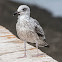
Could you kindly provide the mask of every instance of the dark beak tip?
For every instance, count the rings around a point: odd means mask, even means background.
[[[17,13],[18,14],[17,10],[13,15],[14,17]]]
[[[18,13],[14,13],[13,16],[14,16]]]

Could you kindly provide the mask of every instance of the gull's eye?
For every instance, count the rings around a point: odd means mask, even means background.
[[[25,11],[28,9],[26,8],[24,8],[21,10]]]

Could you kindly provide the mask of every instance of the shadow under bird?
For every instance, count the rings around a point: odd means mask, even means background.
[[[38,46],[43,47],[48,47],[50,46],[46,43],[45,39],[46,40],[43,29],[42,28],[37,20],[32,18],[31,16],[30,18],[30,8],[26,5],[20,5],[17,10],[14,14],[14,15],[18,14],[18,19],[16,24],[16,28],[17,34],[20,39],[24,41],[24,50],[25,52],[23,57],[24,57],[28,56],[26,54],[26,42],[36,43],[37,53],[38,54],[34,56],[39,56],[38,50]]]

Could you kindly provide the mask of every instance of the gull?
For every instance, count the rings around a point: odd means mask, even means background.
[[[30,18],[30,8],[26,5],[20,5],[17,10],[14,14],[14,15],[18,14],[18,19],[16,24],[16,28],[17,34],[20,39],[24,41],[24,50],[25,52],[23,57],[26,57],[27,56],[26,51],[26,42],[36,43],[37,53],[38,54],[34,56],[39,56],[38,49],[39,45],[41,47],[48,47],[50,46],[46,43],[45,39],[46,40],[43,29],[42,28],[37,20],[32,18],[31,16]]]

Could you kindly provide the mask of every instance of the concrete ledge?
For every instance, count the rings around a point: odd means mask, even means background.
[[[43,51],[38,50],[40,51],[38,52],[42,54],[42,56],[36,57],[32,57],[32,55],[36,54],[36,48],[32,46],[27,43],[27,57],[25,58],[17,58],[23,56],[24,54],[24,46],[23,41],[22,41],[19,39],[8,30],[5,28],[1,26],[0,27],[0,62],[59,62],[57,61],[51,57],[47,55],[48,54],[41,52]]]

